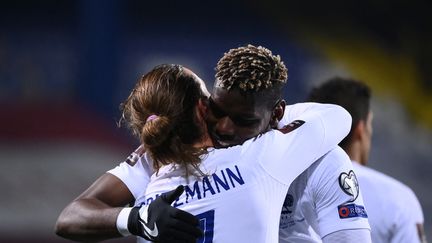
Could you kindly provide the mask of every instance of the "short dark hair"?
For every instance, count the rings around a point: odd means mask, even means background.
[[[346,78],[336,77],[328,80],[319,86],[312,89],[307,100],[313,102],[337,104],[346,109],[352,115],[352,126],[349,134],[341,141],[340,146],[345,149],[347,145],[351,142],[352,136],[352,131],[358,124],[361,120],[366,121],[370,110],[371,89],[364,83],[357,80]]]
[[[153,165],[157,171],[161,166],[173,163],[184,165],[190,165],[199,171],[198,166],[201,161],[200,156],[206,153],[206,150],[192,146],[201,139],[204,131],[198,125],[196,121],[196,104],[198,104],[199,99],[205,96],[201,88],[192,75],[185,73],[183,67],[179,65],[169,64],[164,64],[155,67],[138,81],[136,85],[125,102],[121,104],[121,109],[123,113],[123,119],[132,131],[140,140],[153,160]]]
[[[264,98],[268,98],[268,103],[273,106],[276,101],[281,98],[283,88],[287,81],[288,75],[288,71],[279,55],[275,55],[268,49],[264,47],[251,45],[249,45],[229,50],[218,62],[216,68],[216,76],[215,87],[221,87],[227,90],[237,89],[246,94],[255,94],[259,93]]]

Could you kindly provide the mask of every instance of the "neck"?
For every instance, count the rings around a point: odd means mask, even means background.
[[[361,155],[361,146],[359,142],[353,142],[347,147],[346,152],[352,161],[354,161],[360,164],[365,166],[366,164]]]

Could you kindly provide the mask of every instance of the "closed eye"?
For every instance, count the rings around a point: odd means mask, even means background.
[[[250,119],[246,119],[242,117],[235,117],[231,120],[238,126],[243,126],[243,127],[256,125],[256,124],[260,123],[260,119],[254,119],[256,118]]]
[[[221,118],[227,116],[227,115],[223,110],[219,108],[217,104],[210,98],[209,99],[209,106],[213,114],[216,118]]]

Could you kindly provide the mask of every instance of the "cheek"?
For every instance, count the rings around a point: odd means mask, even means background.
[[[207,126],[209,129],[215,127],[216,123],[217,125],[218,120],[219,119],[217,119],[212,115],[208,113],[205,120],[207,124]]]
[[[236,136],[241,139],[247,139],[251,137],[255,136],[254,130],[252,130],[248,128],[237,128],[235,132]]]
[[[254,137],[263,132],[262,125],[258,126],[250,127],[244,128],[246,127],[241,127],[236,129],[236,135],[240,138],[244,139],[248,139],[252,137]]]

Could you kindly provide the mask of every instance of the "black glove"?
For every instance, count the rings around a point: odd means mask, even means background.
[[[148,205],[140,207],[135,207],[132,209],[128,219],[128,231],[134,235],[140,236],[150,241],[157,242],[191,242],[195,243],[203,234],[202,230],[199,227],[199,221],[196,217],[189,213],[173,207],[170,205],[174,201],[184,192],[184,186],[178,186],[176,189],[163,194]]]

